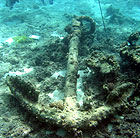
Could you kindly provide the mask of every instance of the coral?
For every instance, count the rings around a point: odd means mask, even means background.
[[[131,96],[133,91],[134,91],[135,87],[136,86],[132,83],[128,82],[126,83],[118,84],[118,86],[117,86],[111,91],[110,92],[108,96],[107,97],[107,103],[110,103],[115,105],[116,106],[118,102],[119,104],[123,101],[124,103],[124,101]]]
[[[119,63],[117,61],[115,57],[116,56],[106,54],[102,52],[97,51],[93,51],[95,52],[92,52],[89,58],[87,58],[86,63],[89,68],[96,74],[99,76],[99,74],[102,78],[103,76],[109,80],[109,77],[112,81],[112,78],[115,79],[120,69]]]
[[[120,51],[120,55],[124,61],[125,63],[125,61],[129,62],[130,65],[128,66],[132,66],[130,67],[137,69],[135,70],[139,70],[140,64],[140,46],[135,46],[131,47],[133,46],[128,46],[127,43],[125,43],[121,45]]]
[[[114,8],[111,4],[106,10],[107,17],[108,16],[117,14],[121,14],[120,13],[119,9]]]
[[[129,42],[131,46],[135,46],[137,41],[140,39],[140,32],[134,32],[136,33],[132,33],[128,38],[128,42]]]
[[[118,11],[120,10],[115,8],[111,5],[107,8],[106,13],[106,15],[110,17],[109,19],[109,23],[118,24],[122,24],[124,22],[124,18],[120,11]]]

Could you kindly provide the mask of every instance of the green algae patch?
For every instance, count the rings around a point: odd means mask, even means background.
[[[14,42],[18,44],[22,43],[26,43],[33,42],[33,39],[28,37],[28,36],[23,35],[21,36],[17,36],[13,37]]]

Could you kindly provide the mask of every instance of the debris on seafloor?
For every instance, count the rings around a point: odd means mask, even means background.
[[[124,79],[123,75],[120,69],[120,64],[118,60],[114,56],[110,55],[106,55],[105,53],[97,51],[92,52],[87,58],[86,62],[86,66],[90,68],[91,72],[91,76],[86,79],[91,79],[91,83],[94,80],[97,85],[95,90],[99,91],[100,97],[101,98],[97,98],[91,95],[95,95],[94,87],[91,92],[90,95],[86,95],[88,88],[89,84],[85,82],[84,86],[85,92],[85,99],[83,102],[83,106],[78,105],[76,97],[78,73],[78,47],[80,43],[80,39],[82,35],[93,34],[95,31],[95,23],[90,17],[84,16],[79,17],[75,17],[72,22],[71,26],[67,27],[68,35],[67,39],[69,40],[69,50],[67,66],[67,71],[65,81],[64,95],[64,99],[44,104],[40,103],[40,94],[36,88],[30,83],[24,79],[17,76],[7,76],[7,83],[12,93],[20,103],[22,107],[27,109],[31,113],[38,118],[41,122],[45,122],[54,125],[56,125],[69,131],[80,132],[83,130],[92,128],[97,126],[100,122],[116,112],[122,107],[126,108],[127,100],[133,93],[136,89],[135,83],[129,79]],[[91,25],[89,30],[84,30],[84,27],[82,25],[82,21],[87,21]],[[129,75],[124,77],[129,78]],[[94,104],[94,99],[97,104]],[[125,54],[128,56],[129,58],[129,54]],[[93,83],[91,87],[93,87]]]

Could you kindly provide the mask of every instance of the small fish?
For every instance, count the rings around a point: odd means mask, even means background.
[[[20,1],[18,0],[6,0],[6,6],[10,7],[10,9],[12,9],[15,3]]]

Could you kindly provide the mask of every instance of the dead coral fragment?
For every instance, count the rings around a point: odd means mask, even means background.
[[[93,51],[89,58],[87,58],[86,62],[87,66],[95,72],[95,74],[96,74],[108,77],[115,78],[118,73],[120,69],[119,63],[118,63],[116,59],[113,55],[109,55],[98,51],[94,51],[94,53]]]
[[[126,61],[130,61],[129,62],[132,66],[136,66],[139,67],[140,65],[140,46],[136,46],[132,47],[128,46],[125,42],[125,44],[122,44],[121,47],[120,51],[120,55],[122,58],[123,59]]]
[[[136,33],[132,33],[128,38],[128,42],[129,42],[131,46],[136,46],[136,42],[140,39],[140,32],[134,32]]]
[[[116,105],[120,104],[126,100],[131,96],[135,89],[135,85],[133,83],[129,82],[125,83],[120,84],[111,91],[110,92],[108,96],[107,97],[107,103],[112,104],[114,104],[114,106],[118,106]]]

